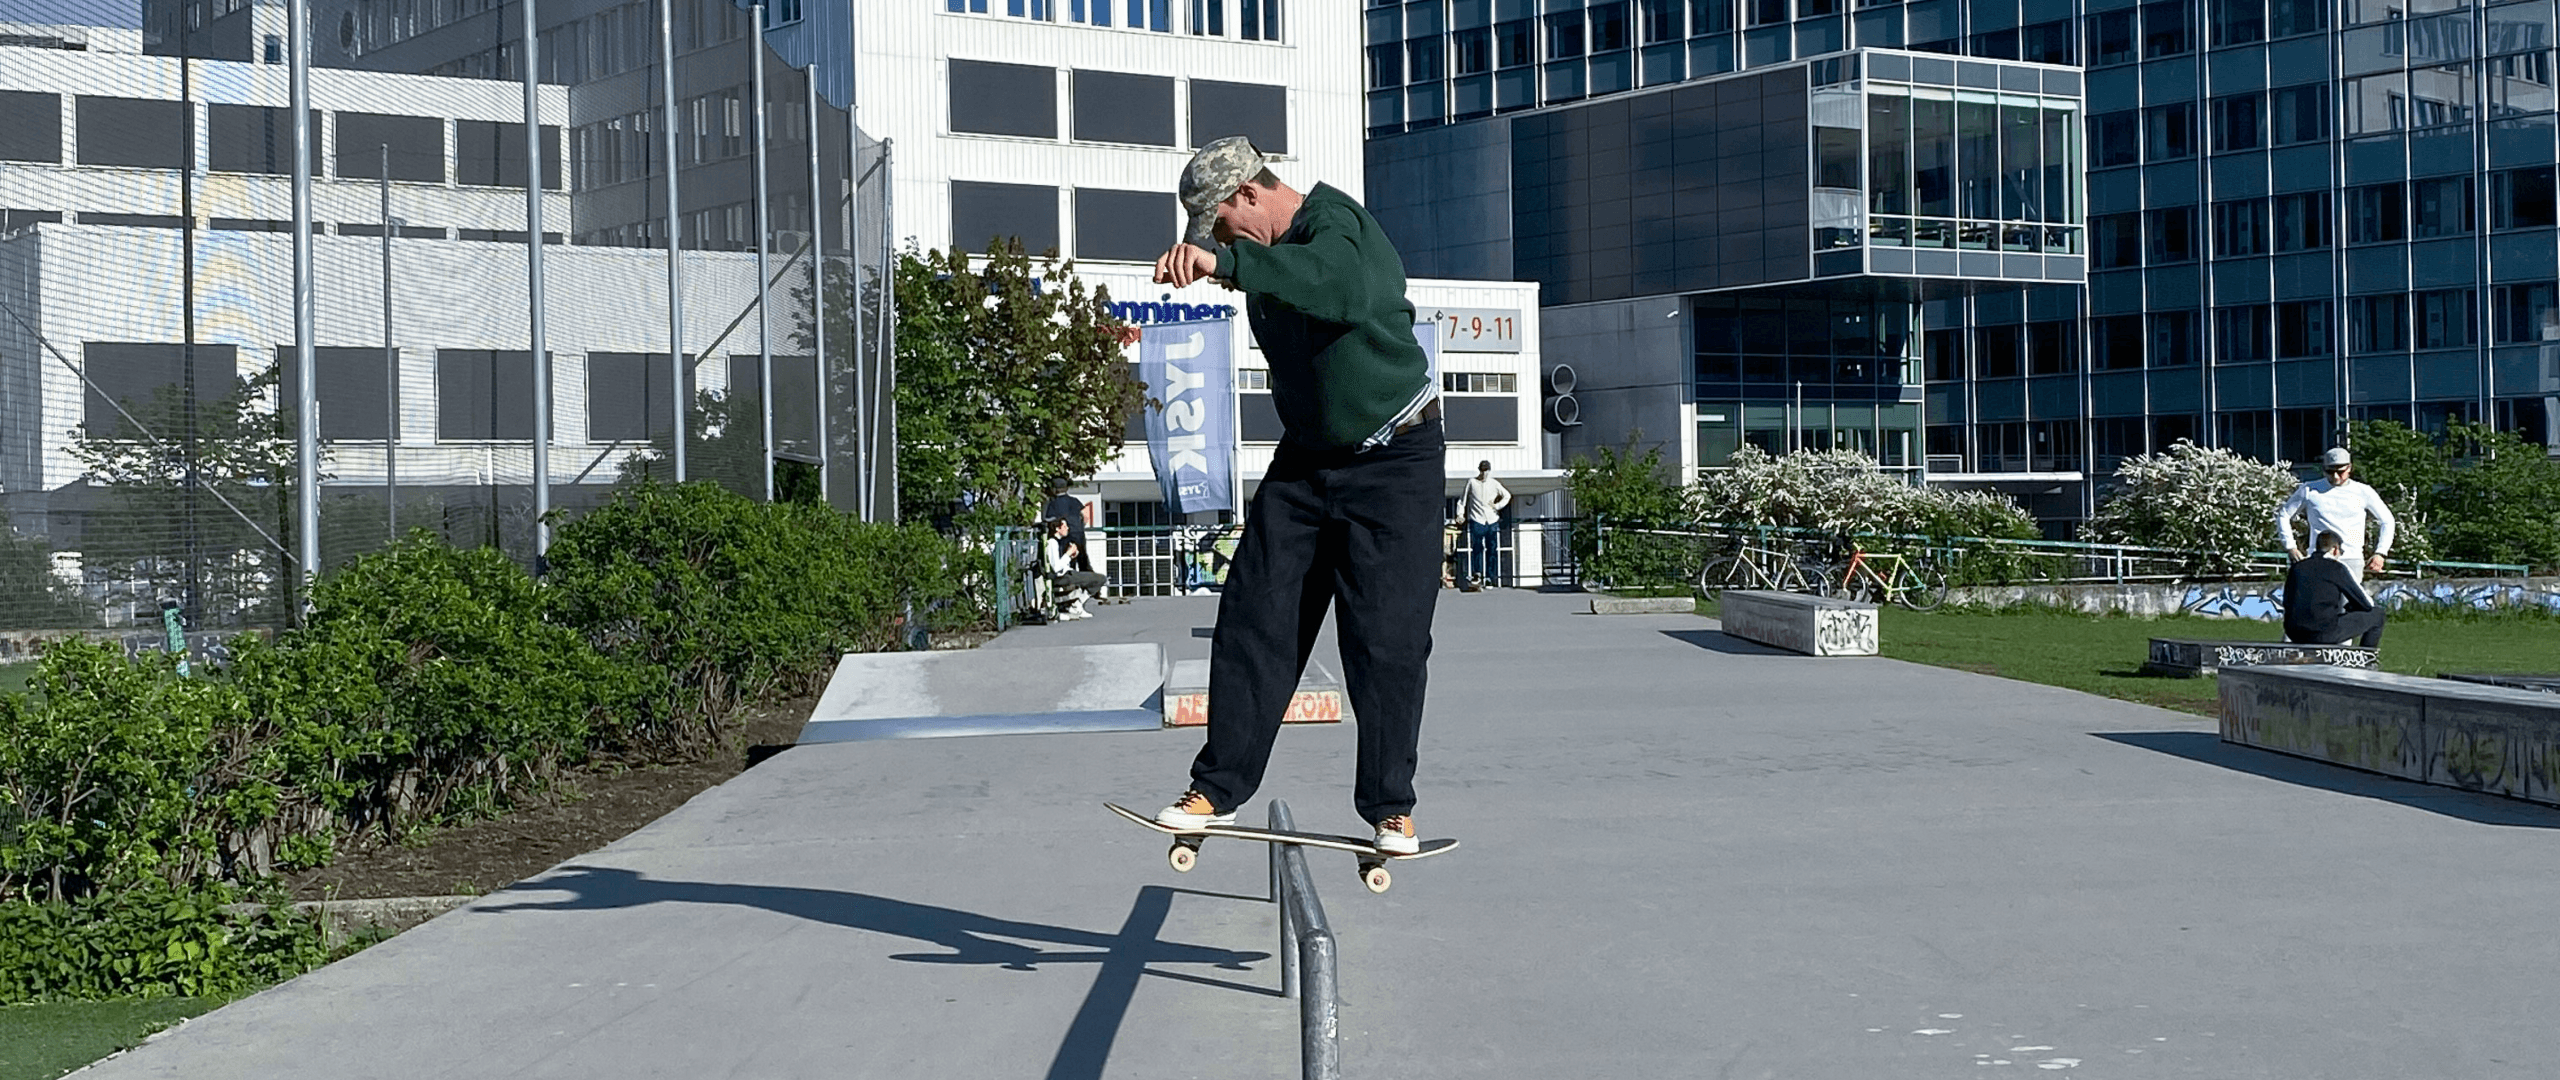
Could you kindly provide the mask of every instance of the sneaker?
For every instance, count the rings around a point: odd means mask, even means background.
[[[1159,812],[1155,819],[1159,825],[1178,830],[1192,830],[1215,826],[1232,826],[1237,818],[1234,812],[1218,813],[1207,797],[1196,791],[1187,791],[1176,802]]]
[[[1375,846],[1383,853],[1409,855],[1419,852],[1419,844],[1410,815],[1392,815],[1376,824]]]

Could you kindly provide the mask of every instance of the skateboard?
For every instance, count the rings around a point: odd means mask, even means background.
[[[1356,854],[1363,883],[1372,893],[1384,893],[1391,885],[1391,878],[1384,864],[1389,861],[1424,858],[1458,848],[1458,839],[1421,840],[1418,852],[1408,854],[1383,852],[1370,841],[1333,834],[1275,830],[1237,826],[1212,826],[1197,830],[1179,830],[1160,824],[1151,817],[1112,803],[1104,805],[1117,815],[1155,831],[1176,837],[1166,856],[1176,872],[1187,872],[1194,867],[1201,844],[1209,837],[1228,837],[1236,839],[1332,849]]]

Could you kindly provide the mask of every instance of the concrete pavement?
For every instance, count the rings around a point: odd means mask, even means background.
[[[2544,1077],[2560,1052],[2548,1000],[2560,942],[2550,931],[2560,811],[2358,774],[2220,744],[2201,718],[1977,675],[1878,659],[1793,657],[1724,637],[1696,616],[1592,616],[1584,597],[1500,591],[1442,597],[1417,813],[1426,835],[1462,837],[1463,851],[1401,869],[1390,894],[1363,893],[1348,856],[1309,855],[1340,943],[1346,1077],[1977,1077],[2015,1072],[2206,1078]],[[777,756],[629,838],[333,966],[215,1012],[86,1075],[97,1077],[1294,1077],[1295,1005],[1279,998],[1262,847],[1212,841],[1188,876],[1165,867],[1162,838],[1108,816],[1104,799],[1148,807],[1178,791],[1199,735],[1187,730],[807,745]],[[1352,731],[1328,724],[1286,730],[1263,795],[1289,799],[1303,828],[1348,830]],[[1099,607],[1095,620],[1012,631],[989,647],[1127,641],[1160,642],[1174,660],[1206,655],[1214,600],[1172,599]]]

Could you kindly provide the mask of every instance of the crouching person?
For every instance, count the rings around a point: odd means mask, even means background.
[[[1048,524],[1049,537],[1045,542],[1045,565],[1052,579],[1056,617],[1062,621],[1093,617],[1084,604],[1091,593],[1106,586],[1108,578],[1102,573],[1078,568],[1080,547],[1070,540],[1070,522],[1062,517],[1051,519]]]
[[[2384,618],[2342,558],[2343,540],[2336,532],[2323,530],[2316,536],[2314,553],[2293,563],[2288,572],[2284,596],[2286,637],[2289,642],[2307,644],[2354,644],[2377,648]]]

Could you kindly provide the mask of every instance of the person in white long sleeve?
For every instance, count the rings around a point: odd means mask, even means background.
[[[2304,556],[2304,546],[2290,526],[2297,513],[2306,517],[2310,536],[2332,531],[2342,539],[2341,559],[2360,583],[2364,573],[2381,571],[2396,534],[2396,518],[2373,487],[2352,479],[2352,460],[2346,448],[2332,448],[2322,456],[2324,479],[2300,484],[2280,507],[2274,520],[2279,540],[2289,557],[2298,563]],[[2379,521],[2379,533],[2370,556],[2363,554],[2368,516]]]
[[[1512,495],[1492,474],[1490,461],[1481,461],[1477,475],[1467,482],[1462,500],[1468,539],[1468,581],[1461,583],[1462,590],[1472,591],[1498,584],[1498,555],[1500,512],[1512,502]]]

